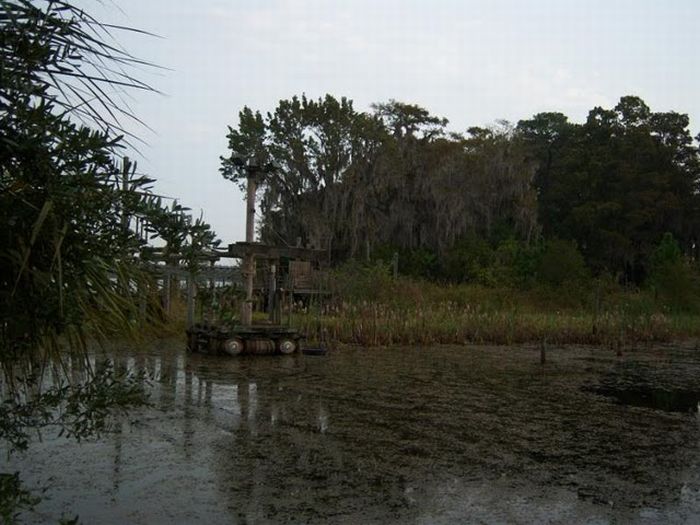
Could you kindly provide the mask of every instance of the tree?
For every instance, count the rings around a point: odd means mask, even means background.
[[[129,304],[115,299],[125,295],[110,275],[127,271],[134,280],[142,277],[125,255],[139,245],[139,239],[123,225],[122,218],[134,201],[125,195],[119,168],[112,158],[121,146],[121,138],[95,107],[98,103],[113,112],[111,99],[100,93],[100,85],[127,84],[109,76],[95,76],[82,65],[112,60],[123,66],[131,58],[99,42],[93,37],[94,21],[82,11],[63,3],[48,3],[44,11],[26,2],[4,2],[1,34],[2,70],[0,92],[0,224],[5,248],[0,258],[1,330],[0,339],[3,363],[26,356],[48,339],[54,347],[59,335],[68,334],[77,343],[82,340],[81,329],[88,322],[98,331],[118,319],[127,320]],[[151,181],[143,176],[131,180],[130,192],[134,195],[141,193]],[[98,130],[70,120],[75,115],[92,121]],[[100,95],[98,101],[89,101],[84,97]],[[128,85],[143,87],[130,80]],[[74,81],[65,83],[62,76]]]
[[[317,101],[296,97],[281,101],[275,111],[265,118],[245,107],[239,116],[239,126],[229,134],[231,156],[223,159],[223,175],[231,178],[232,159],[236,156],[256,156],[279,167],[263,184],[261,236],[267,241],[292,243],[298,238],[324,248],[332,244],[332,261],[356,257],[367,259],[400,251],[403,268],[425,268],[418,272],[432,277],[464,279],[468,273],[452,264],[462,245],[478,237],[494,249],[507,239],[527,246],[540,243],[541,238],[574,241],[592,272],[617,274],[623,281],[640,284],[649,270],[649,257],[662,233],[668,230],[678,239],[684,253],[697,252],[700,221],[700,168],[698,150],[689,134],[687,116],[672,112],[655,114],[639,97],[624,96],[613,109],[593,108],[584,124],[573,124],[562,113],[541,113],[514,126],[502,121],[491,127],[470,127],[465,135],[445,132],[446,120],[419,106],[395,101],[373,105],[371,113],[357,113],[346,98],[337,100],[329,95]],[[445,263],[448,252],[453,262]]]
[[[430,139],[443,134],[444,128],[448,123],[447,119],[431,115],[426,109],[414,104],[407,104],[392,99],[386,103],[378,103],[371,105],[374,112],[381,120],[395,139],[414,138]]]
[[[357,113],[346,98],[338,100],[329,95],[317,101],[296,97],[282,101],[266,119],[246,107],[239,115],[239,126],[229,132],[229,156],[222,158],[222,174],[237,182],[242,175],[235,170],[234,158],[256,157],[273,163],[277,168],[263,183],[261,236],[271,242],[294,242],[297,237],[318,247],[333,246],[332,257],[336,262],[348,257],[370,258],[373,250],[389,245],[403,253],[405,262],[411,251],[416,250],[416,261],[441,256],[461,238],[475,234],[490,237],[496,229],[506,227],[528,241],[538,235],[535,195],[531,184],[534,166],[526,157],[524,143],[507,124],[492,129],[472,130],[472,137],[445,134],[446,119],[436,117],[420,106],[393,101],[373,105],[374,114]]]
[[[667,230],[681,241],[684,252],[693,249],[697,235],[698,183],[700,175],[698,153],[689,134],[687,116],[674,113],[655,113],[638,97],[626,96],[611,111],[598,107],[590,111],[586,123],[582,125],[569,124],[561,114],[541,114],[519,123],[518,130],[539,162],[536,184],[538,195],[539,211],[545,236],[576,240],[587,262],[596,272],[609,271],[637,284],[641,283],[649,269],[649,258],[657,240]]]
[[[222,173],[224,177],[239,183],[246,175],[236,169],[234,158],[255,159],[260,163],[272,162],[275,168],[261,183],[262,238],[271,242],[293,244],[298,238],[317,247],[327,247],[338,236],[343,237],[344,233],[337,230],[347,204],[340,189],[347,176],[359,177],[358,166],[365,163],[377,146],[377,123],[364,114],[355,112],[350,100],[327,95],[316,101],[303,96],[280,101],[276,109],[264,119],[259,112],[244,108],[239,114],[238,128],[229,128],[229,155],[222,158]]]
[[[151,89],[128,74],[129,65],[143,64],[111,42],[108,28],[68,2],[32,3],[20,0],[6,0],[0,4],[0,238],[0,360],[2,365],[5,400],[0,411],[0,438],[8,442],[10,450],[27,448],[29,430],[44,425],[59,425],[78,438],[102,430],[111,409],[127,408],[141,398],[141,383],[120,376],[108,366],[94,373],[81,384],[60,381],[47,389],[40,388],[47,359],[60,360],[65,349],[84,361],[87,334],[100,337],[119,329],[121,334],[132,332],[137,309],[134,292],[147,277],[132,255],[142,242],[124,219],[139,207],[151,181],[145,177],[132,177],[128,188],[123,186],[122,171],[113,158],[126,145],[120,119],[134,117],[107,93],[119,89]],[[15,475],[3,474],[0,483],[3,518],[13,520],[12,505],[30,502],[23,496]]]

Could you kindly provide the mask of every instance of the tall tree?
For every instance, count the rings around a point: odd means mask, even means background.
[[[354,162],[368,158],[375,143],[366,132],[373,127],[373,122],[364,114],[354,111],[351,100],[327,96],[314,101],[304,96],[280,101],[276,109],[265,118],[245,107],[239,115],[239,126],[231,129],[228,136],[230,155],[222,158],[222,173],[227,178],[240,182],[245,175],[235,168],[234,158],[255,158],[257,162],[273,161],[275,168],[261,183],[262,238],[271,242],[294,243],[297,238],[320,247],[327,247],[333,241],[341,211],[346,205],[338,188],[351,169],[356,169]]]
[[[675,113],[653,113],[640,97],[626,96],[610,111],[599,107],[592,109],[583,125],[570,124],[559,114],[541,114],[518,124],[518,131],[528,143],[539,162],[537,185],[539,204],[545,235],[576,239],[590,265],[597,271],[607,269],[637,283],[642,281],[649,265],[649,255],[664,233],[670,232],[681,241],[686,252],[694,247],[698,229],[697,216],[698,183],[700,172],[698,165],[698,150],[692,145],[687,116]]]

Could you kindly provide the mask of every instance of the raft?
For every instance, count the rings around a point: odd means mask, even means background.
[[[301,342],[304,337],[298,330],[287,326],[273,325],[248,326],[204,323],[196,323],[186,330],[187,338],[187,349],[192,352],[215,355],[226,355],[235,356],[247,354],[259,355],[264,354],[292,354],[301,350]]]

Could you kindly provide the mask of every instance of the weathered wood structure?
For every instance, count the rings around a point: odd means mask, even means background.
[[[211,254],[212,259],[231,258],[242,259],[240,274],[245,296],[241,305],[239,321],[194,323],[189,313],[197,287],[188,291],[188,319],[187,332],[188,348],[193,351],[212,353],[223,353],[229,355],[271,353],[289,354],[301,350],[301,342],[305,337],[291,326],[292,305],[295,289],[311,294],[313,283],[313,269],[325,259],[326,251],[296,246],[281,247],[254,242],[254,207],[257,178],[263,169],[248,163],[247,168],[247,198],[246,241],[229,244],[227,250],[217,250]],[[267,308],[267,321],[254,324],[253,315],[256,287],[256,269],[259,265],[265,272],[264,279],[258,281],[258,289]],[[282,322],[282,307],[287,298],[288,311],[286,326]],[[194,277],[188,281],[194,283]]]

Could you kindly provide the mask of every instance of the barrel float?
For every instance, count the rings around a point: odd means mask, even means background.
[[[223,352],[229,355],[234,356],[238,355],[242,353],[244,348],[244,343],[241,339],[237,338],[229,338],[222,343],[222,348]]]
[[[291,339],[284,338],[279,340],[278,345],[278,349],[280,353],[285,354],[289,354],[293,353],[296,349],[296,343]]]

